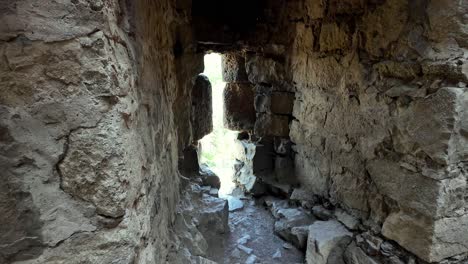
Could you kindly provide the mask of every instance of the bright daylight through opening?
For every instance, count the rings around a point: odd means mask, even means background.
[[[212,85],[213,123],[213,132],[200,140],[201,150],[200,165],[206,164],[220,179],[221,183],[221,187],[219,191],[220,196],[230,194],[235,187],[233,180],[234,170],[234,163],[236,156],[236,141],[238,132],[227,129],[224,125],[224,107],[223,92],[226,84],[222,79],[221,55],[216,53],[205,54],[204,60],[205,68],[203,74],[208,77]]]

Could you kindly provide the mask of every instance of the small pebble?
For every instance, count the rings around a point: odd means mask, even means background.
[[[288,249],[292,249],[293,248],[292,244],[288,243],[283,243],[283,248]]]
[[[278,250],[273,254],[272,258],[275,259],[281,258],[282,257],[281,250],[280,249],[276,249]]]
[[[241,253],[237,248],[233,250],[231,254],[231,257],[238,259],[241,257]]]
[[[242,245],[238,245],[238,248],[247,254],[251,254],[253,251],[253,249],[246,247]]]
[[[245,263],[246,264],[254,264],[257,259],[258,258],[254,255],[250,255],[247,259]]]
[[[250,235],[244,235],[243,237],[237,240],[237,243],[243,245],[247,243],[251,238]]]

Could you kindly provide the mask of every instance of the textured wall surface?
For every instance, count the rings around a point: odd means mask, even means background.
[[[291,124],[291,136],[297,152],[295,163],[297,175],[305,188],[358,216],[365,225],[397,243],[426,261],[437,261],[468,251],[467,216],[467,135],[464,127],[467,123],[468,102],[466,48],[466,25],[463,17],[468,8],[466,3],[449,1],[416,1],[390,0],[375,6],[359,1],[336,1],[334,6],[329,0],[328,8],[322,7],[319,17],[307,12],[298,14],[304,22],[295,23],[296,35],[290,58],[292,77],[297,89],[293,115],[296,119]],[[305,1],[304,6],[314,5],[317,1]],[[339,13],[342,19],[333,19]]]
[[[348,1],[349,5],[337,2],[337,6],[329,5],[322,19],[296,24],[296,36],[291,58],[292,77],[297,89],[293,116],[298,119],[291,123],[291,136],[296,146],[296,169],[298,176],[309,190],[352,212],[363,220],[365,225],[378,230],[382,229],[382,234],[427,261],[437,261],[468,251],[467,206],[467,177],[466,170],[468,137],[463,127],[468,121],[466,114],[468,110],[466,24],[467,3],[454,1],[412,1],[390,0],[378,6],[363,5],[361,1]],[[329,19],[338,13],[345,17],[341,20]]]
[[[438,262],[446,258],[461,255],[451,260],[457,262],[468,251],[467,210],[467,134],[466,130],[468,105],[467,27],[466,22],[467,3],[462,1],[407,1],[403,0],[373,1],[268,1],[262,17],[243,44],[245,67],[249,81],[256,86],[255,108],[257,113],[254,134],[288,143],[288,134],[294,145],[293,156],[267,151],[264,158],[270,165],[270,177],[283,178],[297,177],[302,190],[336,208],[341,208],[360,219],[363,229],[393,241],[425,261]],[[281,173],[281,159],[294,157],[295,174]],[[233,77],[244,68],[231,63],[225,65],[224,71]],[[293,99],[294,106],[291,117],[288,102]],[[259,147],[263,149],[268,143],[264,140]]]
[[[0,263],[164,263],[172,242],[169,227],[173,221],[178,194],[178,173],[177,168],[179,136],[176,129],[191,118],[180,114],[176,120],[171,109],[183,101],[177,99],[190,92],[193,78],[202,70],[201,56],[191,56],[190,34],[184,31],[189,23],[190,6],[177,6],[171,1],[83,1],[2,1],[0,12],[0,149],[1,184],[0,221]],[[190,128],[180,138],[181,142],[190,141]]]

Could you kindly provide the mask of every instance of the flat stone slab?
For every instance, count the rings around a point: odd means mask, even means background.
[[[243,209],[244,205],[244,203],[238,198],[229,195],[224,197],[228,202],[229,212],[232,212]]]

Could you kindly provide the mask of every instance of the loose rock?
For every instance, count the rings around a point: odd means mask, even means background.
[[[306,262],[309,264],[338,264],[343,263],[343,254],[348,243],[351,241],[352,235],[344,226],[337,221],[332,220],[330,221],[317,221],[309,227],[309,231],[306,254]]]
[[[253,251],[254,250],[243,245],[240,244],[237,246],[238,248],[239,249],[247,254],[251,254]]]

